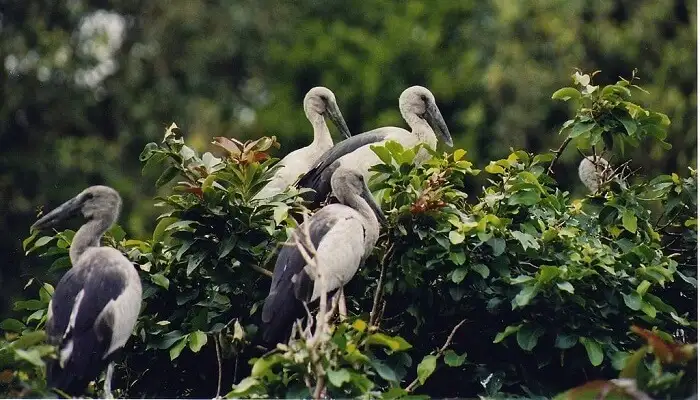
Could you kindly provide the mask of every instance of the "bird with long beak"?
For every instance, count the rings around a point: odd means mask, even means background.
[[[399,98],[399,108],[402,116],[411,129],[410,132],[402,128],[396,127],[384,127],[356,135],[337,144],[323,155],[313,168],[300,179],[297,186],[303,188],[310,188],[315,191],[306,198],[312,202],[311,208],[318,207],[327,197],[331,191],[331,178],[335,170],[341,166],[353,169],[363,174],[365,179],[369,179],[371,167],[382,162],[370,147],[390,141],[396,141],[406,148],[410,148],[425,142],[432,150],[436,149],[437,141],[436,132],[450,148],[453,144],[450,133],[433,95],[428,89],[420,86],[412,86],[403,91]],[[423,162],[429,157],[427,153],[419,152],[414,161],[417,165]]]
[[[119,251],[113,248],[100,246],[100,238],[118,219],[122,199],[114,189],[104,186],[92,186],[45,215],[32,226],[32,230],[42,230],[51,228],[72,217],[83,216],[87,221],[74,236],[69,251],[72,267],[61,279],[55,289],[48,311],[46,330],[49,342],[58,347],[58,359],[49,364],[47,370],[47,382],[49,386],[72,396],[81,396],[89,382],[93,380],[107,367],[104,389],[106,397],[111,398],[111,381],[114,365],[113,361],[126,343],[136,323],[142,300],[142,287],[138,273],[130,261]]]
[[[308,172],[319,160],[324,153],[333,147],[333,140],[325,120],[325,116],[329,118],[345,138],[349,138],[351,135],[337,103],[334,93],[325,87],[313,87],[306,95],[303,102],[304,111],[313,128],[314,139],[310,145],[296,150],[290,153],[279,162],[280,167],[275,173],[273,177],[256,195],[255,199],[263,199],[271,197],[282,192],[297,181],[300,176]]]
[[[308,231],[308,240],[315,250],[314,263],[318,273],[309,265],[297,246],[295,239],[291,239],[281,250],[276,261],[270,290],[263,307],[262,316],[263,340],[271,344],[282,342],[289,338],[294,321],[306,314],[302,302],[313,302],[322,295],[322,286],[330,296],[335,290],[342,299],[342,289],[353,277],[362,263],[371,253],[379,237],[380,223],[385,222],[385,218],[379,206],[375,201],[362,174],[352,169],[340,168],[335,171],[331,181],[334,192],[340,203],[327,205],[315,213],[312,217],[297,228],[295,232],[298,237]],[[315,280],[319,275],[324,285]]]

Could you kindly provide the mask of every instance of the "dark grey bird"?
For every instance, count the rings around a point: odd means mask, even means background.
[[[308,223],[309,239],[316,251],[314,261],[325,283],[325,289],[329,294],[340,289],[352,279],[359,267],[371,253],[379,236],[380,224],[385,218],[379,206],[374,200],[362,174],[350,168],[338,168],[332,176],[331,185],[340,204],[331,204],[322,208],[295,230],[298,235],[302,235]],[[309,268],[299,249],[293,244],[294,240],[290,239],[280,252],[276,262],[269,294],[265,301],[262,313],[263,340],[269,343],[282,342],[289,338],[294,321],[305,314],[302,302],[313,302],[321,296],[321,286],[313,280],[314,273]]]
[[[378,156],[371,150],[370,146],[384,143],[391,140],[396,141],[406,148],[414,147],[420,143],[424,143],[434,150],[437,145],[436,131],[449,147],[453,145],[452,139],[443,117],[436,104],[433,94],[426,88],[419,86],[412,86],[403,91],[399,98],[399,107],[401,114],[411,129],[410,132],[402,128],[396,127],[383,127],[353,136],[337,144],[325,153],[314,167],[299,180],[298,187],[314,189],[315,192],[305,197],[312,202],[312,208],[316,207],[325,200],[331,191],[330,182],[333,171],[342,165],[362,173],[367,180],[370,175],[369,168],[382,162]],[[419,152],[413,162],[420,164],[430,156],[424,152]]]
[[[345,138],[349,138],[351,135],[337,103],[335,96],[332,91],[324,87],[313,87],[306,95],[303,103],[304,111],[313,128],[314,139],[310,145],[291,152],[278,163],[281,167],[276,171],[274,176],[254,198],[259,199],[268,198],[280,193],[293,184],[304,174],[312,168],[326,151],[333,147],[333,140],[324,117],[329,117],[334,124]]]
[[[111,381],[114,358],[127,342],[136,323],[142,300],[142,290],[140,278],[132,263],[120,252],[113,248],[100,246],[100,238],[118,219],[122,199],[114,189],[104,186],[92,186],[45,215],[31,227],[41,230],[53,227],[65,220],[80,215],[88,221],[75,234],[69,251],[72,267],[59,281],[49,306],[46,328],[49,342],[58,346],[58,358],[47,367],[47,382],[49,387],[58,389],[72,396],[82,396],[87,385],[108,366],[105,382],[105,395],[111,398]]]

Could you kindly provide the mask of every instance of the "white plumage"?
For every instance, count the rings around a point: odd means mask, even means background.
[[[279,162],[280,167],[275,173],[271,180],[254,198],[262,199],[271,197],[282,192],[297,181],[299,177],[308,172],[318,161],[323,154],[333,146],[333,140],[324,117],[328,116],[346,138],[351,136],[337,104],[335,96],[330,90],[324,87],[313,87],[306,95],[303,103],[304,111],[313,128],[314,139],[310,145],[291,152]]]

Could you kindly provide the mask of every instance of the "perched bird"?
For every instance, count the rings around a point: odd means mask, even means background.
[[[370,175],[369,168],[382,162],[379,158],[371,149],[370,145],[378,145],[391,140],[396,141],[406,148],[414,147],[420,143],[424,143],[434,150],[437,145],[436,131],[450,148],[453,143],[448,129],[442,115],[437,106],[433,94],[426,88],[419,86],[412,86],[403,91],[399,98],[399,107],[401,114],[411,129],[410,132],[402,128],[396,127],[384,127],[353,136],[337,144],[323,155],[316,165],[299,180],[298,187],[314,189],[315,193],[310,194],[306,199],[312,201],[312,208],[321,204],[326,198],[331,190],[330,182],[333,171],[342,166],[348,167],[363,174],[366,180]],[[424,152],[419,152],[414,160],[418,165],[428,158],[428,154]]]
[[[317,211],[312,217],[296,229],[297,235],[302,235],[308,223],[309,239],[315,249],[314,261],[325,284],[325,289],[329,294],[341,288],[351,280],[361,264],[370,255],[379,236],[380,225],[385,219],[379,206],[375,201],[362,174],[350,168],[339,168],[334,173],[331,182],[332,188],[340,204],[330,204]],[[314,274],[306,262],[294,240],[290,239],[280,252],[276,262],[270,292],[265,301],[262,313],[263,329],[263,340],[269,343],[278,343],[289,338],[294,321],[305,314],[302,301],[311,302],[321,297],[321,287],[313,278]]]
[[[100,246],[100,238],[117,220],[121,205],[121,198],[114,189],[104,186],[91,186],[39,219],[31,228],[40,230],[50,228],[67,219],[81,214],[87,221],[75,234],[69,251],[72,267],[59,281],[49,306],[46,328],[49,342],[58,346],[58,360],[53,361],[47,368],[47,382],[49,387],[58,389],[72,396],[82,395],[88,383],[97,377],[109,363],[105,383],[105,395],[111,398],[111,379],[116,352],[124,347],[136,323],[142,300],[142,288],[138,273],[130,261],[120,252],[113,248]]]
[[[599,156],[594,157],[592,156],[586,156],[579,165],[578,172],[580,180],[592,193],[596,193],[600,187],[600,185],[611,177],[613,171],[610,166],[607,160]]]
[[[290,153],[278,163],[281,167],[276,171],[272,179],[256,194],[255,199],[261,199],[268,198],[280,193],[296,182],[299,177],[309,171],[326,151],[333,147],[333,141],[324,117],[329,117],[343,135],[348,139],[351,135],[336,101],[335,95],[328,89],[324,87],[314,87],[306,94],[303,104],[305,113],[313,128],[314,138],[311,144]]]

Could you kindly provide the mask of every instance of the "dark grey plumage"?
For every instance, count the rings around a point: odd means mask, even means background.
[[[333,190],[341,204],[331,204],[322,208],[296,230],[297,235],[302,235],[305,226],[309,226],[309,238],[317,252],[314,259],[325,283],[324,287],[329,295],[341,288],[352,278],[361,264],[371,252],[379,236],[379,221],[385,221],[381,210],[374,200],[361,173],[345,168],[336,170],[331,180]],[[283,341],[290,336],[292,326],[295,320],[306,315],[302,302],[313,302],[322,295],[321,286],[317,284],[307,270],[309,266],[291,239],[287,246],[283,247],[277,259],[269,294],[263,307],[262,318],[263,340],[271,344]]]
[[[64,220],[80,214],[88,220],[74,236],[69,252],[73,268],[64,275],[57,285],[49,307],[46,328],[49,342],[58,346],[58,358],[47,367],[47,382],[49,387],[55,388],[73,396],[80,396],[89,382],[96,378],[109,363],[108,374],[105,380],[105,395],[110,398],[111,362],[127,341],[136,322],[141,303],[141,283],[137,272],[129,260],[118,250],[100,246],[101,237],[117,219],[121,205],[121,199],[115,190],[105,186],[92,186],[47,214],[33,225],[32,229],[44,229],[52,227]]]

